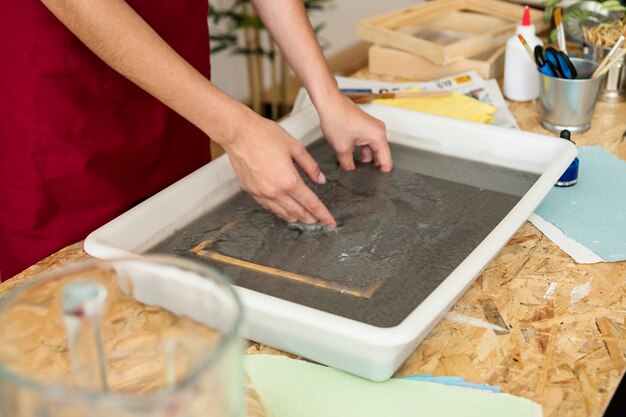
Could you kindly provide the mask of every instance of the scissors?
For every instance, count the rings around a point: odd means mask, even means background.
[[[575,79],[578,74],[573,64],[569,58],[564,52],[556,50],[555,48],[549,47],[544,50],[542,46],[535,46],[534,54],[535,60],[540,71],[546,75],[560,78],[571,79]]]
[[[556,73],[556,69],[555,69],[553,64],[545,59],[544,51],[542,46],[537,45],[534,50],[534,57],[536,64],[538,67],[539,71],[545,75],[553,77],[558,77]]]

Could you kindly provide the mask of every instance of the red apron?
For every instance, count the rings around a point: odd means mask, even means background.
[[[90,232],[126,210],[139,201],[155,193],[211,160],[209,139],[202,132],[110,68],[90,51],[37,0],[7,0],[0,15],[0,226],[0,279],[7,279],[39,260],[67,245],[84,238]],[[206,76],[210,77],[209,42],[207,20],[208,0],[126,0],[184,59]]]

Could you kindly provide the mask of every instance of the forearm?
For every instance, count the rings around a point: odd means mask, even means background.
[[[302,0],[252,0],[254,7],[276,43],[285,56],[288,62],[309,93],[313,102],[318,110],[324,107],[319,105],[327,100],[336,98],[339,94],[336,81],[327,64],[316,38],[304,8]]]
[[[181,57],[127,4],[122,0],[42,0],[52,13],[80,39],[89,48],[105,62],[113,68],[194,124],[218,142],[223,144],[236,136],[235,130],[240,123],[235,121],[250,116],[250,111],[240,103],[229,97],[218,89]]]

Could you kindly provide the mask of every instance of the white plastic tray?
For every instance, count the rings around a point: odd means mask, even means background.
[[[545,196],[576,155],[576,147],[566,140],[509,129],[455,120],[376,105],[367,105],[362,108],[387,124],[389,140],[407,146],[456,157],[539,174],[540,178],[500,223],[442,283],[403,321],[395,327],[381,328],[321,311],[243,288],[236,287],[246,309],[246,324],[243,336],[373,380],[384,380],[389,378],[519,228]],[[222,156],[184,178],[90,234],[85,241],[85,250],[95,257],[110,258],[140,254],[179,228],[211,210],[241,190],[227,156]],[[311,107],[291,116],[280,123],[287,131],[307,145],[322,136],[316,111]]]

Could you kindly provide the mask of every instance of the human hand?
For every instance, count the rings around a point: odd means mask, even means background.
[[[223,144],[243,188],[264,208],[289,223],[297,221],[310,224],[319,222],[330,227],[336,227],[336,221],[328,210],[311,189],[304,183],[293,162],[298,164],[310,179],[317,184],[324,184],[326,180],[318,165],[302,144],[291,136],[277,124],[256,115],[248,115],[238,128],[234,139]]]
[[[373,162],[383,172],[392,171],[393,163],[386,135],[385,123],[371,116],[362,110],[347,97],[339,95],[332,100],[328,100],[319,110],[322,130],[328,141],[336,151],[338,160],[342,169],[347,170],[355,169],[353,153],[355,147],[361,146],[360,161],[366,163]]]

